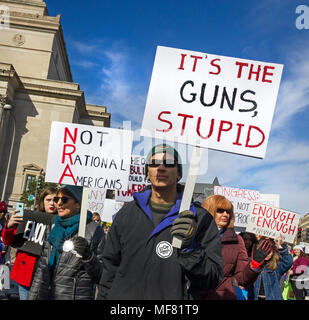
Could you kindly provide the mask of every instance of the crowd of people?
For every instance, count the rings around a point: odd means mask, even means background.
[[[285,292],[286,284],[290,285],[292,299],[303,300],[309,295],[307,291],[309,259],[301,246],[297,245],[292,247],[282,241],[281,236],[273,239],[246,232],[236,233],[234,224],[235,218],[233,204],[223,196],[211,195],[202,203],[192,201],[189,208],[180,212],[183,188],[179,183],[183,173],[182,163],[178,151],[164,143],[152,148],[146,158],[145,173],[150,185],[134,195],[134,200],[125,204],[115,216],[111,226],[101,221],[99,213],[87,212],[85,236],[78,236],[81,211],[82,187],[67,185],[46,188],[41,194],[35,211],[51,215],[51,222],[44,234],[44,241],[40,255],[25,251],[23,234],[17,231],[24,218],[19,215],[17,209],[9,215],[5,201],[0,202],[0,227],[1,231],[0,254],[1,264],[12,264],[10,278],[18,284],[19,300],[184,300],[188,299],[203,300],[280,300],[287,299]],[[174,238],[179,241],[179,249],[172,245]],[[5,258],[10,250],[11,258]]]

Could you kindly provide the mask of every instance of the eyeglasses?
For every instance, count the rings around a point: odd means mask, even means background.
[[[65,196],[61,197],[57,197],[57,196],[53,198],[53,200],[55,203],[59,203],[58,202],[60,199],[62,203],[65,204],[67,203],[69,199],[73,199],[71,197],[67,197]]]
[[[167,160],[169,161],[167,164],[166,159],[162,160],[154,159],[149,163],[148,162],[148,166],[152,168],[158,167],[162,164],[167,168],[172,168],[177,166],[177,162],[170,162],[173,160]]]
[[[221,213],[221,214],[225,212],[228,214],[231,214],[231,210],[227,209],[218,208],[217,211],[217,213]]]

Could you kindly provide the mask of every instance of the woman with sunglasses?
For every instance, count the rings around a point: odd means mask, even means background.
[[[87,220],[85,234],[85,238],[77,236],[79,225],[82,194],[82,187],[72,186],[67,185],[58,190],[54,200],[58,214],[55,220],[55,225],[49,234],[43,246],[43,251],[39,261],[39,265],[34,277],[28,298],[30,300],[90,300],[94,299],[95,291],[95,286],[99,281],[102,271],[102,256],[105,239],[103,230],[100,225],[93,221],[91,212],[87,211]]]
[[[26,300],[29,292],[34,272],[37,266],[37,263],[39,256],[19,250],[17,250],[16,258],[11,271],[10,276],[14,281],[18,283],[19,295],[20,300]],[[3,230],[2,235],[3,240],[6,245],[11,246],[18,240],[16,234],[18,226],[23,221],[22,217],[18,216],[18,210],[15,210]],[[42,212],[49,214],[56,214],[56,208],[53,200],[56,193],[56,188],[52,187],[47,187],[49,188],[44,189],[39,198],[37,211]]]
[[[260,268],[264,260],[271,250],[270,243],[265,241],[254,248],[251,261],[248,260],[248,257],[244,242],[241,236],[237,235],[234,229],[234,218],[233,204],[223,196],[219,195],[211,195],[203,202],[202,206],[213,216],[219,231],[221,239],[221,250],[223,261],[224,277],[220,284],[214,289],[204,294],[201,298],[208,300],[236,300],[241,293],[239,286],[246,287],[254,283],[258,276],[261,270]]]

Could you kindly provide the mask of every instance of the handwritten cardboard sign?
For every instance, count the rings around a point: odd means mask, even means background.
[[[13,247],[18,248],[22,251],[30,253],[36,255],[40,256],[45,238],[46,233],[48,229],[54,222],[56,215],[44,213],[45,212],[35,212],[28,210],[24,210],[23,222],[18,226],[14,240]]]
[[[132,131],[85,125],[71,123],[57,122],[52,122],[51,129],[47,163],[45,181],[50,182],[82,186],[98,189],[106,189],[119,190],[127,187],[128,182],[133,136]]]
[[[135,192],[139,192],[148,185],[150,184],[147,180],[145,174],[145,161],[146,157],[137,155],[132,155],[131,159],[130,172],[128,186],[126,190],[117,190],[115,197],[116,201],[127,202],[133,200],[133,193]]]
[[[88,210],[92,212],[97,212],[102,217],[104,210],[104,204],[106,197],[106,190],[104,189],[91,189],[89,190],[88,203]]]
[[[159,46],[158,45],[141,130],[141,135],[234,153],[260,158],[265,158],[266,149],[282,73],[284,65],[223,56]]]
[[[245,189],[227,187],[223,186],[214,186],[214,194],[221,195],[225,197],[232,202],[234,210],[235,219],[234,226],[237,227],[246,227],[248,223],[249,216],[252,209],[252,204],[260,199],[260,195],[258,191]]]
[[[299,214],[286,210],[278,208],[257,203],[254,203],[250,215],[250,219],[248,219],[248,223],[246,231],[272,238],[280,237],[278,236],[282,235],[283,240],[288,243],[293,243],[295,237],[297,233],[300,216]]]

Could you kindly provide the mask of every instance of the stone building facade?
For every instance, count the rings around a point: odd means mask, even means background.
[[[52,121],[68,122],[99,126],[110,126],[110,115],[104,106],[86,104],[84,93],[80,88],[79,84],[73,82],[69,61],[64,39],[59,14],[55,17],[49,16],[46,4],[43,0],[0,0],[0,15],[8,14],[7,25],[3,19],[0,25],[0,199],[7,201],[15,209],[15,202],[19,200],[29,180],[38,177],[46,168],[50,129]]]

